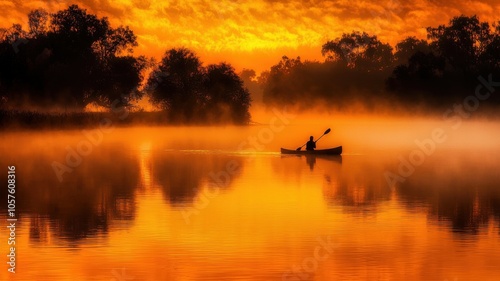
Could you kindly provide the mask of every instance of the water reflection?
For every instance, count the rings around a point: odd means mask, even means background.
[[[311,171],[315,170],[314,169],[314,167],[316,163],[316,159],[317,157],[313,155],[308,155],[307,157],[306,155],[307,164],[308,164]]]
[[[23,186],[32,187],[19,189],[18,196],[23,199],[18,206],[21,211],[30,213],[30,237],[35,242],[42,243],[47,240],[49,230],[64,239],[75,240],[108,232],[110,220],[133,221],[136,210],[135,189],[161,189],[167,204],[180,205],[193,201],[203,188],[216,185],[224,189],[232,188],[232,182],[242,174],[244,162],[242,157],[221,153],[184,153],[165,151],[160,148],[153,149],[150,145],[142,146],[134,153],[123,153],[131,148],[113,145],[101,149],[98,156],[87,158],[75,172],[67,175],[62,183],[58,181],[50,165],[51,157],[41,154],[18,159],[16,165],[23,168],[18,170],[18,177],[23,179]],[[383,176],[388,166],[379,161],[358,156],[343,157],[287,156],[272,160],[272,167],[280,178],[284,176],[287,180],[304,177],[308,172],[321,174],[323,179],[322,190],[325,202],[332,207],[342,206],[345,212],[363,214],[375,213],[379,204],[389,201],[395,195],[408,210],[425,207],[431,220],[436,222],[449,221],[451,230],[476,234],[491,218],[500,219],[500,192],[497,187],[500,180],[500,176],[496,171],[495,162],[489,167],[473,159],[456,160],[460,167],[443,165],[442,158],[420,168],[395,190],[391,190]],[[237,168],[232,176],[225,177],[228,163],[236,163]],[[6,205],[1,205],[0,210],[5,211]],[[5,190],[1,192],[6,196]]]
[[[342,157],[282,156],[276,153],[241,154],[210,149],[185,151],[171,148],[168,142],[145,139],[134,141],[112,141],[95,148],[74,171],[65,175],[63,182],[59,182],[50,165],[51,161],[62,161],[65,143],[44,146],[25,143],[23,151],[14,153],[8,146],[0,146],[0,165],[5,167],[15,160],[18,173],[18,209],[21,216],[20,249],[23,259],[18,280],[44,280],[47,271],[53,271],[52,280],[111,280],[113,269],[125,267],[138,280],[280,280],[283,274],[313,255],[318,236],[330,237],[337,242],[334,251],[310,276],[316,280],[344,279],[349,280],[381,279],[404,280],[451,280],[458,275],[462,281],[478,277],[486,279],[497,274],[500,212],[499,162],[497,157],[474,156],[458,157],[445,153],[431,157],[402,183],[391,189],[384,176],[384,172],[397,170],[397,157],[374,155],[346,155]],[[186,207],[193,206],[206,189],[221,189],[187,224],[182,214]],[[60,267],[44,260],[48,250],[52,256],[68,261],[76,267]],[[94,269],[96,259],[100,262],[101,271],[97,276]],[[0,212],[6,214],[6,205],[0,203]],[[479,261],[470,267],[470,258]],[[6,189],[1,189],[0,194],[6,197]]]
[[[216,186],[222,190],[231,188],[232,182],[244,171],[242,157],[223,153],[183,153],[167,151],[161,147],[154,147],[149,143],[143,143],[137,147],[115,143],[97,148],[70,173],[65,174],[62,182],[59,181],[51,165],[54,160],[60,161],[47,151],[36,152],[35,147],[27,148],[24,156],[16,158],[17,177],[21,179],[17,193],[19,199],[17,207],[22,214],[27,215],[30,222],[29,236],[32,243],[47,243],[52,235],[68,241],[78,241],[85,238],[107,235],[113,222],[123,228],[131,225],[136,215],[137,202],[136,198],[137,192],[150,193],[157,189],[161,191],[167,204],[178,205],[192,202],[203,188]],[[1,204],[0,210],[6,213],[6,204]],[[6,189],[1,189],[1,195],[7,197]],[[3,155],[8,155],[8,150],[3,149]],[[2,166],[8,166],[2,160]]]
[[[243,164],[242,157],[229,155],[225,153],[216,152],[212,153],[194,153],[163,151],[155,151],[157,152],[151,159],[152,170],[151,172],[153,180],[161,189],[168,203],[173,204],[181,204],[192,201],[204,187],[215,185],[219,188],[223,190],[230,187],[233,180],[239,176],[243,169]]]
[[[342,162],[342,156],[338,155],[332,156],[310,155],[306,155],[305,158],[311,172],[312,171],[313,171],[316,164],[316,160],[318,159],[322,159],[328,161],[341,164]]]
[[[498,188],[500,181],[500,175],[497,171],[499,163],[496,159],[492,159],[488,157],[465,157],[446,155],[429,159],[429,163],[419,168],[408,180],[401,184],[398,190],[399,195],[409,209],[416,205],[423,205],[427,206],[430,219],[436,222],[447,222],[452,231],[476,234],[489,223],[490,219],[495,218],[498,222],[500,211],[500,192]]]
[[[46,219],[37,214],[31,215],[30,222],[29,237],[31,242],[38,243],[47,243],[48,241],[49,225],[49,220]]]
[[[90,156],[70,173],[65,174],[62,182],[59,181],[51,165],[55,158],[45,153],[27,152],[30,157],[17,157],[15,165],[19,182],[16,196],[23,199],[18,201],[17,208],[22,215],[30,214],[30,236],[34,242],[46,242],[50,232],[59,237],[68,240],[79,240],[91,236],[106,234],[109,230],[109,220],[115,220],[132,221],[135,216],[134,189],[139,180],[138,163],[134,156],[124,153],[123,145],[114,147],[104,147],[95,153],[94,157]],[[2,211],[5,211],[6,206],[1,204]],[[6,196],[5,189],[1,191]]]
[[[391,190],[387,185],[383,177],[383,169],[378,162],[365,156],[350,156],[342,162],[341,168],[331,169],[324,172],[324,178],[323,193],[326,201],[331,207],[342,206],[345,212],[356,214],[371,214],[377,211],[377,206],[382,202],[388,201],[391,197]]]

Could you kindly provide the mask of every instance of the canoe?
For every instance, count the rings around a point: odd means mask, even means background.
[[[341,155],[342,153],[342,146],[326,149],[312,150],[314,151],[300,150],[300,151],[281,148],[281,154],[288,154],[307,155]]]

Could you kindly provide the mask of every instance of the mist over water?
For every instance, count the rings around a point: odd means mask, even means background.
[[[0,271],[0,280],[434,280],[498,280],[500,259],[500,157],[498,106],[500,29],[488,5],[455,5],[460,15],[443,14],[434,3],[424,13],[439,11],[439,20],[431,22],[400,3],[366,7],[366,1],[343,3],[317,9],[299,5],[254,5],[249,9],[238,3],[211,6],[204,2],[200,5],[140,5],[108,5],[114,13],[81,3],[35,10],[0,31],[0,163],[9,188],[1,188],[0,220],[4,222],[0,236],[0,251],[9,269]],[[159,21],[160,33],[189,43],[194,35],[196,48],[170,40],[161,57],[152,49],[140,56],[132,52],[145,38],[158,46],[157,30],[132,30],[123,19],[131,11],[143,26],[144,17]],[[243,48],[248,58],[266,50],[283,48],[282,43],[298,57],[276,56],[272,67],[258,62],[270,61],[272,52],[244,67],[245,58],[230,59]],[[342,155],[280,154],[280,148],[301,150],[310,137],[316,139],[316,149],[343,150]],[[196,25],[176,35],[163,27],[173,13],[176,27],[188,18]],[[273,11],[273,16],[254,21],[248,15],[260,10]],[[406,22],[419,22],[418,32],[400,23],[393,16]],[[349,26],[349,18],[367,20],[353,30]],[[280,44],[250,33],[263,30]],[[212,26],[209,21],[195,19],[219,14]],[[278,14],[285,8],[287,17],[293,21],[283,21]],[[305,38],[318,49],[303,48]],[[310,14],[324,22],[311,25]],[[259,71],[244,68],[259,64]],[[299,55],[318,59],[303,61]],[[221,63],[212,63],[217,56],[223,58]],[[399,32],[391,37],[391,27]],[[210,49],[221,53],[214,57]]]
[[[61,130],[3,133],[0,137],[1,167],[16,165],[18,211],[20,216],[17,250],[19,256],[16,280],[42,280],[49,276],[53,280],[110,280],[123,273],[138,280],[351,280],[381,279],[388,280],[491,280],[498,276],[500,229],[500,194],[498,190],[500,161],[499,124],[491,121],[465,120],[459,125],[437,118],[383,117],[371,115],[321,114],[293,114],[278,110],[265,113],[253,112],[254,125],[217,127],[141,127],[119,128],[106,132],[91,129],[66,131]],[[343,145],[343,157],[281,156],[279,147],[294,149],[305,143],[311,134],[317,139],[329,127],[332,131],[318,142],[318,149]],[[67,166],[60,182],[54,167],[54,161]],[[391,183],[387,178],[388,173],[401,177]],[[0,208],[2,220],[7,210],[4,203]],[[321,259],[315,259],[315,251],[320,246]],[[0,232],[0,241],[7,241],[6,232]],[[432,133],[437,129],[442,131],[437,139]],[[7,271],[1,271],[0,277],[7,280]],[[55,258],[74,267],[62,266]],[[47,249],[55,259],[47,258]]]

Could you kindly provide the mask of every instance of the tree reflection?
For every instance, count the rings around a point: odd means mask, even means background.
[[[228,189],[235,177],[239,176],[243,166],[242,157],[216,154],[188,153],[170,153],[167,155],[156,155],[152,157],[153,177],[156,182],[160,185],[166,200],[170,204],[175,204],[189,202],[193,200],[203,186],[213,188],[217,186],[221,189]]]
[[[19,179],[16,192],[17,203],[16,210],[23,220],[28,215],[30,222],[30,239],[34,242],[46,243],[50,234],[65,240],[75,241],[100,234],[107,234],[111,220],[120,220],[129,221],[134,219],[135,215],[134,193],[138,180],[138,161],[133,157],[125,157],[121,146],[97,148],[83,160],[81,164],[70,173],[65,174],[63,181],[59,182],[51,166],[54,156],[48,153],[38,153],[27,150],[26,155],[18,157],[15,162],[17,178]],[[2,190],[3,196],[6,196],[6,190]],[[2,204],[1,208],[5,211],[6,206]]]
[[[449,160],[439,159],[432,163],[421,167],[398,188],[398,193],[409,209],[422,204],[427,207],[430,216],[434,221],[449,222],[450,226],[453,231],[475,234],[488,224],[492,216],[500,220],[500,193],[498,189],[499,176],[494,167],[487,167],[493,163],[484,162],[478,163],[478,159],[473,158],[469,159],[461,159],[453,163]],[[455,165],[444,165],[449,162]]]
[[[344,206],[343,210],[350,213],[365,214],[369,214],[375,212],[379,203],[390,200],[391,191],[383,179],[382,174],[382,168],[376,162],[353,157],[349,157],[346,161],[342,161],[341,169],[335,171],[329,170],[325,171],[324,180],[323,192],[326,202],[332,206]]]
[[[500,224],[500,191],[498,187],[500,176],[496,171],[498,163],[493,159],[473,157],[441,156],[436,155],[427,160],[426,164],[418,167],[415,172],[394,190],[390,188],[383,176],[387,168],[384,161],[349,157],[342,164],[341,169],[324,169],[324,178],[323,193],[327,203],[332,206],[342,206],[343,210],[351,213],[372,214],[376,212],[379,204],[392,198],[401,202],[404,207],[412,212],[427,212],[431,223],[447,224],[452,231],[475,234],[488,225],[493,216]]]

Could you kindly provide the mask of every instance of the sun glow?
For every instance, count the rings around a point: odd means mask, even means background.
[[[187,47],[202,55],[202,59],[209,63],[220,61],[221,57],[239,68],[252,68],[260,72],[278,61],[283,54],[294,56],[299,53],[303,58],[322,60],[320,50],[323,43],[339,36],[343,33],[358,30],[377,35],[380,39],[393,45],[404,37],[415,36],[422,38],[426,37],[425,27],[448,23],[448,19],[461,14],[470,15],[477,14],[483,21],[496,21],[495,14],[500,8],[500,3],[494,0],[468,1],[425,1],[421,0],[380,2],[372,0],[366,1],[294,1],[288,2],[248,1],[222,1],[216,2],[204,0],[162,1],[157,0],[141,1],[91,1],[83,0],[50,2],[30,1],[17,2],[10,0],[0,1],[0,27],[8,27],[13,23],[21,23],[27,29],[27,14],[30,10],[42,7],[51,12],[66,8],[70,4],[77,4],[100,16],[107,16],[113,25],[128,25],[137,34],[139,44],[134,53],[160,58],[166,49],[177,47]]]

